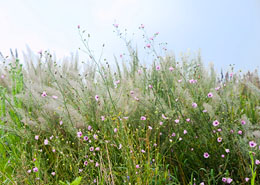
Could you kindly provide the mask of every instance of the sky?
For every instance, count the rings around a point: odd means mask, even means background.
[[[229,64],[235,64],[235,69],[244,71],[258,69],[260,65],[260,0],[218,0],[214,1],[202,0],[92,0],[0,0],[0,50],[5,56],[10,54],[9,50],[17,48],[19,53],[26,52],[26,46],[29,46],[33,51],[37,52],[43,50],[55,51],[58,58],[68,56],[73,52],[75,53],[82,44],[78,32],[77,26],[80,25],[81,29],[85,29],[91,36],[89,44],[96,56],[100,56],[102,45],[105,44],[103,56],[113,62],[113,56],[119,57],[120,54],[126,52],[124,42],[113,32],[114,28],[112,25],[116,22],[121,30],[127,29],[128,38],[133,40],[133,44],[137,47],[142,58],[148,65],[150,62],[146,56],[145,43],[142,37],[142,31],[137,28],[144,23],[146,32],[150,36],[159,31],[159,34],[155,43],[168,42],[167,48],[169,52],[175,55],[177,60],[181,53],[189,52],[195,55],[199,51],[201,51],[202,60],[206,64],[213,62],[217,70],[224,69],[228,69]],[[86,55],[79,50],[80,59],[85,61]]]

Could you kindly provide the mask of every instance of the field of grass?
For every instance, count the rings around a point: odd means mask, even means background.
[[[144,66],[138,57],[137,51],[126,41],[129,52],[129,58],[123,57],[116,60],[114,66],[95,58],[92,54],[81,30],[79,28],[84,46],[84,51],[91,60],[85,64],[78,62],[76,56],[59,63],[48,51],[37,54],[30,53],[25,56],[25,62],[22,66],[17,57],[2,58],[0,70],[0,94],[1,98],[0,107],[0,180],[1,184],[120,184],[152,184],[156,185],[167,184],[202,184],[260,184],[259,168],[260,164],[260,83],[258,72],[249,72],[245,74],[231,71],[226,74],[216,74],[214,68],[206,69],[203,65],[200,55],[192,58],[185,54],[179,62],[171,55],[158,56],[151,43],[147,43],[146,48],[156,55],[154,62],[148,66]]]

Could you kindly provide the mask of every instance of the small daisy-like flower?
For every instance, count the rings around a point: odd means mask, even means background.
[[[38,168],[36,167],[34,167],[33,170],[33,172],[38,172]]]
[[[96,161],[95,167],[98,167],[99,165],[98,161],[97,163]]]
[[[247,182],[250,180],[247,176],[245,179],[246,183]]]
[[[257,159],[256,158],[255,164],[258,165],[260,164],[260,161]]]
[[[94,151],[94,147],[90,147],[90,149],[89,149],[91,152]]]
[[[225,149],[225,152],[228,153],[231,151],[229,149]]]
[[[230,133],[234,133],[234,130],[232,129],[231,128]]]
[[[83,170],[84,169],[79,169],[79,173],[81,173]]]
[[[85,161],[84,164],[86,167],[88,165],[88,161]]]
[[[171,136],[174,137],[177,135],[174,133],[173,132]]]
[[[142,70],[140,68],[138,71],[139,76],[142,72]]]
[[[215,89],[217,92],[220,88],[221,87],[216,87]]]
[[[226,182],[227,180],[227,178],[223,177],[222,180],[222,182]]]
[[[176,118],[175,123],[179,123],[179,119],[177,119]]]
[[[89,139],[88,136],[84,136],[83,139],[86,141]]]
[[[100,151],[100,147],[96,147],[95,150],[96,151]]]
[[[35,140],[38,140],[39,139],[39,135],[35,135]]]
[[[98,135],[96,134],[94,134],[93,137],[95,140],[98,139]]]
[[[123,148],[122,147],[122,144],[119,144],[118,150],[119,149]]]
[[[51,174],[52,176],[56,176],[54,175],[57,173],[53,172]]]
[[[238,132],[239,135],[242,135],[242,131],[240,129]]]
[[[198,185],[206,185],[204,184],[206,183],[202,182]]]
[[[95,97],[96,101],[99,101],[99,96],[97,94]]]
[[[197,104],[193,102],[192,105],[193,108],[196,108],[197,106]]]
[[[221,132],[223,130],[220,128],[216,130],[219,132]]]
[[[142,120],[146,120],[146,117],[145,116],[141,116],[140,120],[141,119]]]
[[[27,173],[31,173],[31,170],[28,170]]]
[[[222,138],[220,137],[218,137],[217,140],[218,142],[222,142]]]
[[[6,77],[2,74],[1,77],[3,79]]]
[[[160,124],[162,127],[163,123],[164,122],[159,122],[159,126]]]
[[[190,122],[190,118],[187,118],[186,121],[189,122]]]
[[[213,97],[213,93],[209,92],[211,93],[208,93],[208,97],[211,98]]]
[[[179,82],[179,83],[183,81],[181,79],[177,81]]]
[[[101,120],[104,121],[105,120],[105,116],[101,116]]]
[[[169,71],[173,71],[175,69],[172,67],[173,66],[169,67]]]
[[[57,99],[59,97],[54,95],[52,97],[53,99]]]
[[[63,123],[62,119],[59,123],[61,126]]]
[[[133,95],[134,93],[134,91],[130,91],[130,94]]]
[[[142,149],[141,152],[144,153],[145,153],[145,150]]]
[[[114,133],[115,133],[119,130],[117,128],[114,128]]]
[[[45,139],[44,141],[44,145],[48,145],[48,139]]]
[[[241,124],[244,125],[246,124],[246,121],[245,120],[241,120]]]
[[[204,158],[209,158],[210,155],[206,152],[204,154]]]
[[[147,127],[149,128],[147,129],[152,130],[152,127],[150,126]]]
[[[159,71],[161,69],[160,66],[156,66],[156,70]]]
[[[208,111],[205,109],[201,112],[206,113]]]
[[[185,131],[182,133],[187,134],[187,130],[183,130]]]
[[[139,169],[141,167],[138,165],[136,165],[136,168]]]
[[[233,180],[234,179],[228,178],[227,179],[227,183],[230,184],[231,184],[231,183]]]
[[[226,156],[223,154],[220,156],[223,158]]]
[[[149,48],[152,46],[149,44],[147,44],[146,47]]]
[[[47,94],[44,90],[43,93],[41,95],[42,97],[46,97],[47,95]]]
[[[77,133],[77,137],[81,137],[82,136],[82,132],[80,131],[78,132]]]
[[[151,85],[147,86],[151,89],[154,87]]]
[[[167,117],[163,114],[162,113],[162,118],[165,119],[167,119]]]
[[[180,136],[179,141],[182,141],[182,138]]]
[[[216,120],[214,121],[213,122],[213,126],[215,126],[215,127],[219,125],[220,123]]]
[[[249,144],[250,147],[253,148],[257,146],[257,145],[254,141],[250,141]]]

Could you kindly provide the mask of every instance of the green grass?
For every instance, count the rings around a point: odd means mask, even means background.
[[[207,184],[223,184],[223,178],[232,178],[232,184],[260,184],[259,167],[256,160],[260,158],[259,149],[260,139],[256,132],[260,130],[260,80],[257,72],[244,74],[232,72],[232,77],[228,74],[222,77],[214,72],[213,67],[208,70],[203,66],[200,55],[192,58],[186,55],[182,57],[182,61],[176,61],[175,56],[159,56],[153,47],[145,48],[155,55],[154,63],[148,67],[143,65],[139,60],[137,51],[132,48],[129,42],[125,39],[129,52],[129,59],[125,56],[119,59],[114,66],[110,66],[93,56],[87,42],[84,38],[84,31],[79,30],[84,46],[84,50],[91,59],[87,64],[80,64],[76,58],[60,63],[48,52],[36,55],[26,56],[24,65],[20,64],[19,59],[15,57],[5,59],[0,72],[2,76],[0,80],[1,101],[0,106],[0,184],[144,184],[199,184],[203,182]],[[249,147],[249,141],[257,142],[257,147]],[[212,126],[215,120],[219,121],[219,126]],[[223,138],[221,142],[216,141],[219,137]],[[204,158],[205,153],[209,154],[209,158]],[[212,93],[214,97],[208,97],[208,93]],[[147,120],[140,120],[143,115]],[[240,124],[243,120],[247,124]],[[250,179],[247,183],[245,177]],[[97,102],[95,95],[99,97]],[[242,130],[242,134],[237,133]]]

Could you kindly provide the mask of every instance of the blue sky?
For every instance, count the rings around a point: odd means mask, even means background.
[[[241,71],[252,70],[260,66],[260,0],[219,0],[215,1],[201,0],[99,0],[27,0],[0,0],[0,51],[5,55],[9,55],[9,48],[16,48],[20,51],[25,51],[27,44],[33,51],[46,50],[55,51],[58,57],[66,56],[75,51],[81,46],[77,28],[77,24],[88,31],[91,35],[90,45],[98,57],[102,44],[105,43],[105,48],[103,56],[112,61],[114,53],[117,56],[125,51],[124,43],[113,32],[114,29],[112,25],[116,21],[121,29],[127,28],[129,36],[135,41],[141,53],[146,53],[143,49],[144,43],[141,37],[142,33],[138,28],[143,23],[149,35],[159,31],[158,42],[168,42],[167,48],[179,58],[181,52],[189,51],[194,54],[200,49],[201,50],[202,58],[205,63],[213,62],[218,71],[221,68],[227,69],[229,64],[235,64],[236,69],[243,69]],[[86,56],[79,52],[82,60]]]

